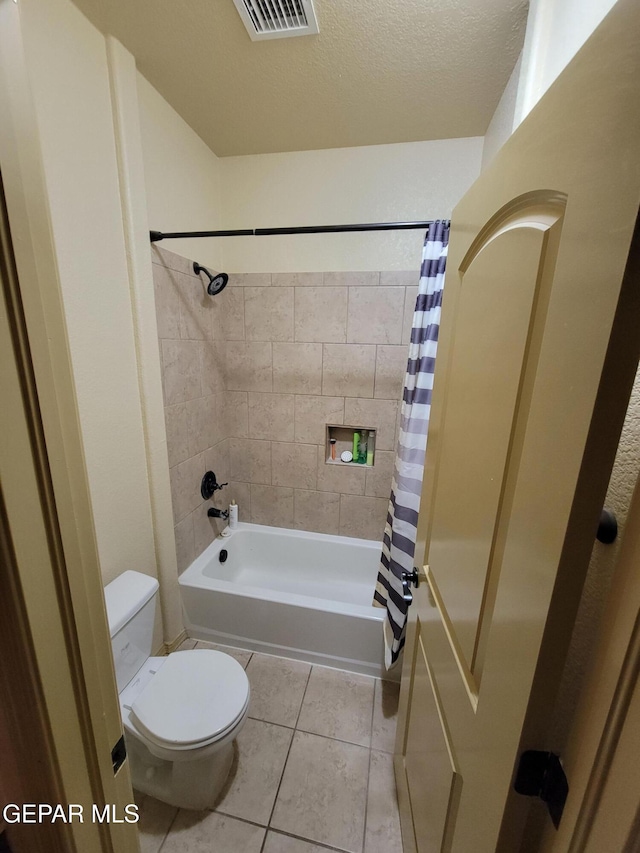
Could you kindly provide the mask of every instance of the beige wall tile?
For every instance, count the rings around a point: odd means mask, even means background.
[[[197,507],[203,501],[200,492],[201,481],[205,472],[204,461],[204,454],[198,454],[170,469],[170,478],[174,519],[176,524]]]
[[[201,383],[202,395],[217,394],[225,391],[225,351],[226,343],[219,341],[212,342],[208,341],[201,341],[200,347]]]
[[[395,436],[397,413],[400,402],[395,400],[357,399],[345,397],[345,423],[352,426],[361,426],[367,428],[372,428],[376,429],[375,446],[376,450],[395,450]]]
[[[224,436],[224,427],[223,414],[220,407],[216,405],[216,398],[214,394],[186,402],[189,446],[189,455],[194,456],[221,441]]]
[[[322,389],[323,395],[333,396],[348,395],[354,397],[373,397],[374,387],[376,346],[356,344],[324,344],[323,349],[323,380]]]
[[[286,528],[292,528],[294,516],[293,499],[293,489],[289,488],[273,486],[266,486],[251,484],[251,519],[253,523]]]
[[[384,399],[397,400],[401,399],[406,374],[408,355],[408,348],[405,344],[398,346],[378,346],[376,356],[376,369],[375,376],[374,397]]]
[[[193,523],[193,514],[191,513],[181,521],[174,527],[176,547],[176,554],[179,575],[192,563],[195,558],[194,542]]]
[[[213,318],[214,314],[212,297],[208,295],[204,282],[194,275],[187,276],[175,273],[178,278],[178,283],[180,290],[180,335],[182,339],[192,340],[213,339]]]
[[[229,275],[229,286],[256,287],[271,286],[271,273],[233,273]]]
[[[377,286],[380,282],[380,272],[324,272],[324,285],[333,286]]]
[[[165,407],[165,420],[167,439],[167,445],[169,464],[170,468],[186,460],[191,455],[189,451],[189,439],[187,405],[186,403],[179,403],[171,406]]]
[[[322,343],[273,343],[273,392],[301,394],[321,394],[322,384]]]
[[[263,484],[271,484],[271,442],[245,439],[237,439],[231,438],[229,442],[230,464],[230,478],[234,481],[247,482]]]
[[[318,491],[363,495],[365,490],[365,470],[366,466],[355,463],[348,464],[336,463],[326,463],[325,458],[325,448],[321,446],[317,447],[318,470],[317,487]]]
[[[283,443],[275,441],[271,444],[272,462],[272,484],[306,489],[316,489],[317,479],[317,446],[298,443]]]
[[[158,335],[160,339],[180,339],[180,305],[179,288],[176,278],[176,274],[171,270],[157,264],[152,265]]]
[[[294,396],[290,394],[280,394],[249,392],[248,397],[249,427],[249,438],[279,441],[294,441]]]
[[[333,342],[342,343],[346,342],[347,317],[347,287],[305,287],[295,289],[295,340],[299,342]]]
[[[405,295],[404,315],[402,337],[402,343],[407,345],[410,341],[411,331],[416,301],[418,293],[418,284],[406,288]]]
[[[229,504],[234,499],[238,507],[238,519],[242,522],[251,522],[251,505],[250,484],[230,481],[228,486],[225,490],[226,496]]]
[[[388,508],[388,499],[372,497],[349,495],[342,494],[341,498],[340,513],[340,534],[360,538],[377,541],[382,541]]]
[[[401,424],[402,424],[402,408],[403,404],[402,402],[398,405],[398,409],[396,421],[395,433],[393,449],[397,450],[399,440]]]
[[[184,341],[162,340],[162,355],[165,401],[166,406],[186,401],[201,396],[200,344],[196,341]]]
[[[322,286],[323,282],[323,272],[304,272],[302,273],[272,273],[272,282],[273,286]]]
[[[335,493],[294,489],[294,528],[302,530],[335,535],[339,534],[339,521],[340,495]]]
[[[272,287],[267,290],[262,287],[244,287],[245,305],[245,331],[247,340],[262,341],[294,341],[294,287]]]
[[[229,437],[240,438],[248,438],[248,397],[247,392],[241,391],[227,391],[225,397],[226,433]]]
[[[353,343],[401,344],[405,290],[401,287],[349,287],[347,341]]]
[[[226,526],[227,522],[225,521],[209,518],[207,514],[209,507],[212,506],[212,502],[206,501],[196,508],[191,515],[193,519],[195,557],[199,556],[217,536],[220,530]]]
[[[295,416],[295,441],[325,446],[327,424],[344,424],[344,397],[329,397],[297,395],[294,402]]]
[[[209,448],[205,452],[205,470],[214,472],[218,483],[225,483],[229,481],[230,477],[230,454],[229,439],[226,439]],[[221,494],[226,498],[227,492],[225,489]]]
[[[226,345],[226,382],[228,390],[247,391],[260,391],[264,392],[272,390],[272,344],[268,342],[229,341]]]
[[[384,271],[380,272],[380,286],[416,286],[420,277],[420,270],[418,266],[415,270],[399,271]]]
[[[213,303],[215,311],[213,325],[215,340],[241,340],[245,339],[244,316],[244,289],[227,287],[213,299]]]
[[[376,451],[374,458],[374,466],[366,468],[366,476],[365,495],[370,496],[384,498],[389,498],[391,490],[391,485],[393,474],[396,455],[394,451]]]
[[[193,261],[158,245],[154,243],[151,247],[151,257],[153,263],[186,274],[193,274]]]

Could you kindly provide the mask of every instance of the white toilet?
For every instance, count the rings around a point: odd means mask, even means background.
[[[233,741],[243,726],[248,713],[250,690],[247,676],[241,665],[227,654],[211,650],[191,650],[171,653],[168,657],[151,657],[153,629],[158,583],[153,577],[128,570],[104,588],[120,702],[133,785],[138,790],[174,806],[198,810],[212,807],[226,780],[233,760]]]

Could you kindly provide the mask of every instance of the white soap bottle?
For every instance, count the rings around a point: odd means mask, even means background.
[[[232,500],[229,509],[229,514],[228,525],[231,530],[237,529],[238,525],[238,506],[234,500]]]

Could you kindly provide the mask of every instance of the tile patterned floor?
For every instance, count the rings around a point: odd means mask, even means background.
[[[271,656],[186,639],[181,648],[217,648],[232,654],[245,668],[252,688],[249,716],[237,740],[236,755],[228,782],[213,810],[198,813],[173,808],[147,796],[137,796],[141,816],[139,828],[142,853],[328,853],[402,853],[392,760],[399,686],[391,682]]]

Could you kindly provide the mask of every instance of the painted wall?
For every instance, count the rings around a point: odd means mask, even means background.
[[[531,0],[529,10],[524,47],[485,134],[482,161],[483,169],[491,162],[495,155],[582,46],[615,4],[617,0]]]
[[[246,228],[450,218],[452,209],[480,173],[483,137],[351,148],[220,158],[221,198],[224,226],[230,228]],[[360,234],[224,238],[223,257],[225,269],[234,272],[270,272],[367,271],[419,269],[424,234],[419,231],[395,231]]]
[[[214,230],[220,227],[221,214],[219,177],[220,160],[139,72],[137,82],[147,199],[148,221],[152,230],[166,231]],[[195,240],[172,240],[162,245],[174,252],[197,259],[200,263],[218,269],[222,269],[222,244],[217,239]]]
[[[132,567],[155,576],[155,557],[129,283],[123,231],[105,39],[68,0],[24,0],[21,7],[27,62],[37,114],[68,332],[101,567],[105,583]]]
[[[523,53],[522,75],[519,88],[516,115],[516,125],[522,121],[582,46],[615,4],[617,0],[531,0]]]
[[[516,108],[522,68],[522,53],[515,66],[499,102],[495,112],[485,134],[482,158],[482,169],[486,168],[498,151],[514,131],[516,124]]]

